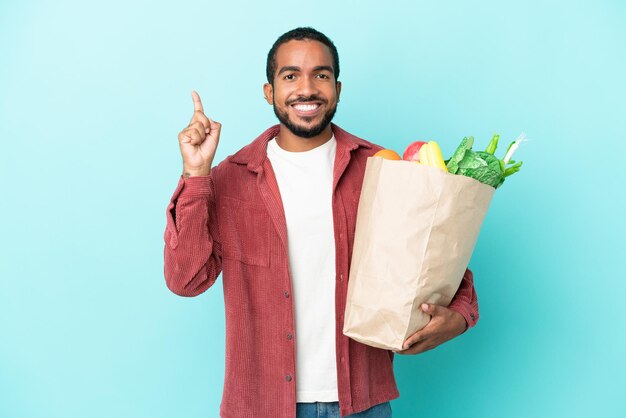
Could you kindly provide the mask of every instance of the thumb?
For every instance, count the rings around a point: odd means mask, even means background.
[[[421,306],[422,310],[426,313],[432,316],[442,315],[442,309],[443,308],[438,305],[434,304],[423,303]]]
[[[219,141],[221,128],[221,123],[215,121],[207,117],[209,124],[210,129],[206,130],[207,135],[206,139],[212,139],[203,141],[200,145],[200,149],[212,160],[214,158]]]
[[[210,123],[210,130],[212,134],[215,129],[215,134],[218,138],[219,136],[221,131],[221,127],[222,127],[221,123],[217,122],[210,118],[208,118]]]

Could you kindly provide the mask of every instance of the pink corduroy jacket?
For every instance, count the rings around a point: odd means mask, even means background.
[[[267,130],[252,142],[213,168],[209,176],[180,178],[166,212],[167,221],[164,237],[164,271],[167,287],[180,296],[197,296],[214,284],[220,272],[223,280],[226,329],[225,378],[220,413],[222,418],[294,418],[296,414],[296,346],[298,335],[294,325],[294,310],[287,250],[287,227],[279,190],[270,162],[266,157],[266,143],[279,133],[279,124]],[[335,295],[338,396],[341,416],[357,413],[399,396],[393,373],[393,352],[368,346],[351,339],[342,334],[350,262],[353,246],[357,209],[367,158],[382,148],[357,137],[332,124],[336,142],[332,204],[336,251],[336,280]],[[462,314],[471,328],[478,319],[478,307],[472,274],[468,268],[456,294],[449,307]]]

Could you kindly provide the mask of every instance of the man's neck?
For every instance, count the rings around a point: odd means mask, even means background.
[[[282,124],[280,126],[280,130],[276,138],[278,145],[284,150],[292,152],[304,152],[315,148],[325,143],[330,140],[333,134],[332,129],[330,124],[325,128],[323,132],[316,136],[311,138],[304,138],[295,135]]]

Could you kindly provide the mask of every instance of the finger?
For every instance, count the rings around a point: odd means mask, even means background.
[[[194,125],[196,126],[189,126],[184,129],[183,129],[182,133],[190,137],[191,137],[191,132],[195,132],[199,134],[202,132],[202,126]]]
[[[187,129],[186,129],[181,132],[180,132],[178,136],[179,142],[184,143],[189,143],[191,142],[191,138],[187,133]]]
[[[199,95],[196,91],[192,91],[192,97],[194,105],[194,112],[200,111],[200,112],[204,113],[204,112],[201,100]]]
[[[424,303],[421,305],[421,309],[426,313],[432,316],[438,316],[444,314],[443,309],[440,305]]]
[[[396,351],[397,354],[405,355],[408,354],[416,354],[418,350],[420,345],[419,344],[415,344],[413,345],[405,348],[403,345],[403,349]]]
[[[405,350],[417,343],[424,340],[426,337],[425,333],[423,331],[419,331],[407,338],[403,344],[403,350]]]
[[[190,144],[193,145],[197,145],[203,142],[204,140],[204,136],[199,133],[195,128],[189,128],[189,135],[191,138]]]
[[[197,122],[201,123],[206,133],[210,130],[210,123],[209,118],[206,117],[203,113],[199,111],[195,111],[193,116],[190,122],[190,125]]]
[[[213,120],[209,118],[208,119],[210,123],[210,130],[213,131],[215,130],[215,135],[218,136],[220,135],[222,124]]]
[[[430,344],[426,341],[422,341],[418,343],[417,343],[409,348],[398,352],[396,353],[405,355],[406,354],[419,354],[432,349],[434,346]]]
[[[206,126],[202,123],[200,121],[196,121],[189,124],[188,128],[193,128],[197,130],[198,132],[202,132],[206,134],[207,132],[208,125]]]

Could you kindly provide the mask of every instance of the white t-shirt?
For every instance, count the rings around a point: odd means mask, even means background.
[[[333,169],[336,150],[336,141],[333,135],[329,141],[311,150],[304,152],[291,152],[281,149],[275,139],[268,141],[267,155],[272,165],[279,188],[286,218],[289,264],[292,282],[295,311],[296,372],[296,402],[338,402],[335,334],[335,247],[332,208]]]

